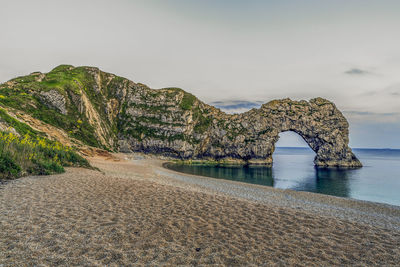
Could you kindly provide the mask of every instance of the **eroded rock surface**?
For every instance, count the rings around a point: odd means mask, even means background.
[[[66,105],[66,101],[63,95],[61,94],[56,90],[52,90],[48,91],[44,91],[39,94],[40,98],[43,102],[43,103],[47,105],[51,108],[53,108],[60,112],[60,113],[65,115],[67,114]]]
[[[28,113],[35,117],[63,130],[71,137],[79,140],[88,145],[101,147],[116,151],[129,152],[135,151],[165,155],[187,160],[210,160],[225,163],[271,165],[273,152],[280,133],[286,131],[293,131],[300,135],[316,153],[315,164],[319,166],[360,167],[361,163],[354,155],[348,145],[349,126],[346,119],[333,103],[321,98],[316,98],[309,101],[295,101],[288,99],[276,100],[266,103],[259,109],[254,109],[241,114],[230,115],[200,101],[194,96],[178,88],[151,89],[145,85],[128,80],[92,67],[77,67],[62,65],[46,74],[34,75],[16,78],[0,86],[0,92],[6,96],[0,99],[0,104]],[[13,98],[13,102],[6,99],[14,95],[29,94],[30,97]],[[49,91],[49,86],[58,87]],[[58,111],[51,113],[51,109]],[[50,118],[47,113],[53,114]]]

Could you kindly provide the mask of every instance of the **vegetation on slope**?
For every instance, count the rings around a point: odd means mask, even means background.
[[[89,123],[88,119],[85,115],[78,111],[77,106],[73,104],[73,97],[81,94],[81,90],[87,92],[88,98],[92,97],[91,102],[95,104],[99,102],[93,90],[89,90],[86,88],[92,88],[95,82],[92,76],[88,74],[84,67],[74,68],[68,65],[62,65],[57,67],[45,75],[42,79],[38,79],[38,73],[33,73],[30,75],[16,78],[11,80],[8,84],[4,84],[0,86],[0,104],[20,110],[22,110],[33,117],[51,125],[66,130],[69,136],[79,140],[88,145],[95,147],[102,147],[94,134],[93,126]],[[63,114],[51,108],[40,100],[40,93],[49,91],[56,90],[68,100],[66,104],[67,114]]]
[[[9,126],[9,131],[0,131],[0,179],[11,179],[31,174],[34,175],[60,173],[64,171],[64,166],[76,166],[89,167],[89,162],[74,151],[71,147],[65,146],[58,142],[52,141],[44,137],[44,134],[33,129],[28,125],[19,121],[8,114],[5,110],[0,108],[0,121]]]
[[[34,138],[28,133],[23,136],[19,136],[11,132],[6,132],[0,131],[0,179],[13,179],[24,175],[35,174],[41,175],[48,174],[60,173],[64,172],[64,166],[78,166],[89,167],[89,164],[86,159],[77,154],[72,148],[65,146],[58,142],[52,141],[45,138],[39,137]]]
[[[42,134],[33,129],[28,125],[17,120],[8,114],[7,113],[4,109],[0,108],[0,121],[4,121],[9,127],[11,127],[17,131],[20,135],[24,135],[28,134],[31,137],[36,137],[39,133],[39,135]]]
[[[196,97],[190,93],[184,92],[184,95],[181,102],[180,103],[180,107],[184,110],[191,110],[196,99]]]

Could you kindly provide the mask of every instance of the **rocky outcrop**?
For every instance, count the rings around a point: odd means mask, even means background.
[[[243,151],[242,158],[248,157],[252,160],[261,161],[265,159],[271,161],[275,143],[279,138],[279,132],[292,131],[300,135],[307,143],[316,154],[314,162],[318,166],[328,167],[332,166],[339,167],[360,167],[361,163],[352,152],[348,145],[349,141],[348,122],[334,104],[322,98],[316,98],[309,101],[293,101],[289,99],[277,100],[265,104],[258,110],[254,109],[248,112],[236,116],[232,120],[237,126],[244,123],[248,131],[240,137],[235,140],[236,145],[240,146],[237,139],[243,140],[249,144],[243,147],[237,151]]]
[[[309,101],[295,101],[288,99],[276,100],[266,103],[259,109],[254,109],[241,114],[230,115],[200,101],[194,96],[178,88],[151,89],[145,85],[128,80],[92,67],[59,66],[49,73],[37,75],[13,79],[0,87],[0,92],[13,90],[19,94],[24,90],[30,94],[31,98],[21,98],[21,103],[12,108],[25,107],[33,107],[32,115],[44,120],[46,116],[37,113],[39,109],[46,113],[46,108],[58,110],[54,121],[47,118],[46,122],[64,130],[72,137],[80,140],[86,144],[124,152],[137,151],[147,153],[160,154],[187,160],[210,160],[227,164],[271,165],[273,152],[280,133],[286,131],[293,131],[300,135],[316,153],[315,165],[326,167],[360,167],[361,163],[354,155],[348,145],[348,122],[334,104],[322,98],[316,98]],[[0,97],[0,101],[4,106],[11,102],[3,101]],[[67,127],[63,120],[71,121]]]
[[[58,91],[53,89],[53,90],[48,91],[44,91],[39,94],[40,98],[43,102],[43,103],[47,105],[51,108],[53,108],[60,112],[60,113],[65,115],[67,114],[66,105],[66,101],[63,95],[58,92]]]

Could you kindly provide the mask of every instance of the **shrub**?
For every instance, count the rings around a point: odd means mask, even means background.
[[[48,160],[34,160],[33,163],[35,163],[34,166],[29,169],[29,173],[32,173],[40,175],[47,175],[55,173],[62,173],[65,171],[63,167],[63,166],[60,165],[60,163],[53,161],[50,159]]]
[[[74,151],[71,147],[65,146],[58,142],[48,140],[48,139],[40,137],[33,137],[28,134],[23,136],[19,136],[10,132],[4,132],[0,131],[0,176],[5,179],[16,178],[23,174],[35,174],[42,175],[65,172],[63,166],[75,166],[90,167],[88,161]]]
[[[0,178],[5,179],[14,178],[12,177],[17,177],[21,171],[21,167],[14,162],[14,161],[9,155],[5,154],[4,155],[0,155]]]

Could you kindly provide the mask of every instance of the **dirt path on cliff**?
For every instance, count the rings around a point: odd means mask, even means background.
[[[57,265],[89,266],[192,265],[252,266],[289,265],[304,266],[317,265],[380,266],[397,265],[400,261],[400,231],[394,226],[389,229],[385,223],[375,225],[371,222],[337,216],[313,209],[301,209],[285,204],[279,205],[279,196],[282,192],[271,189],[264,191],[265,199],[276,193],[269,203],[228,192],[224,192],[199,184],[195,184],[160,171],[159,162],[148,159],[129,161],[119,158],[91,158],[92,164],[102,172],[78,168],[68,168],[66,174],[36,177],[27,177],[13,181],[0,187],[0,263],[5,266],[34,265],[52,266]],[[333,199],[331,205],[338,205],[338,200],[346,210],[346,203],[356,203],[355,209],[373,213],[382,205]],[[380,219],[395,224],[397,216],[396,208],[386,207],[385,214],[393,219]],[[307,197],[310,202],[326,204],[326,200],[311,197]],[[294,193],[288,197],[302,199],[301,195]],[[228,188],[233,184],[226,182]]]

